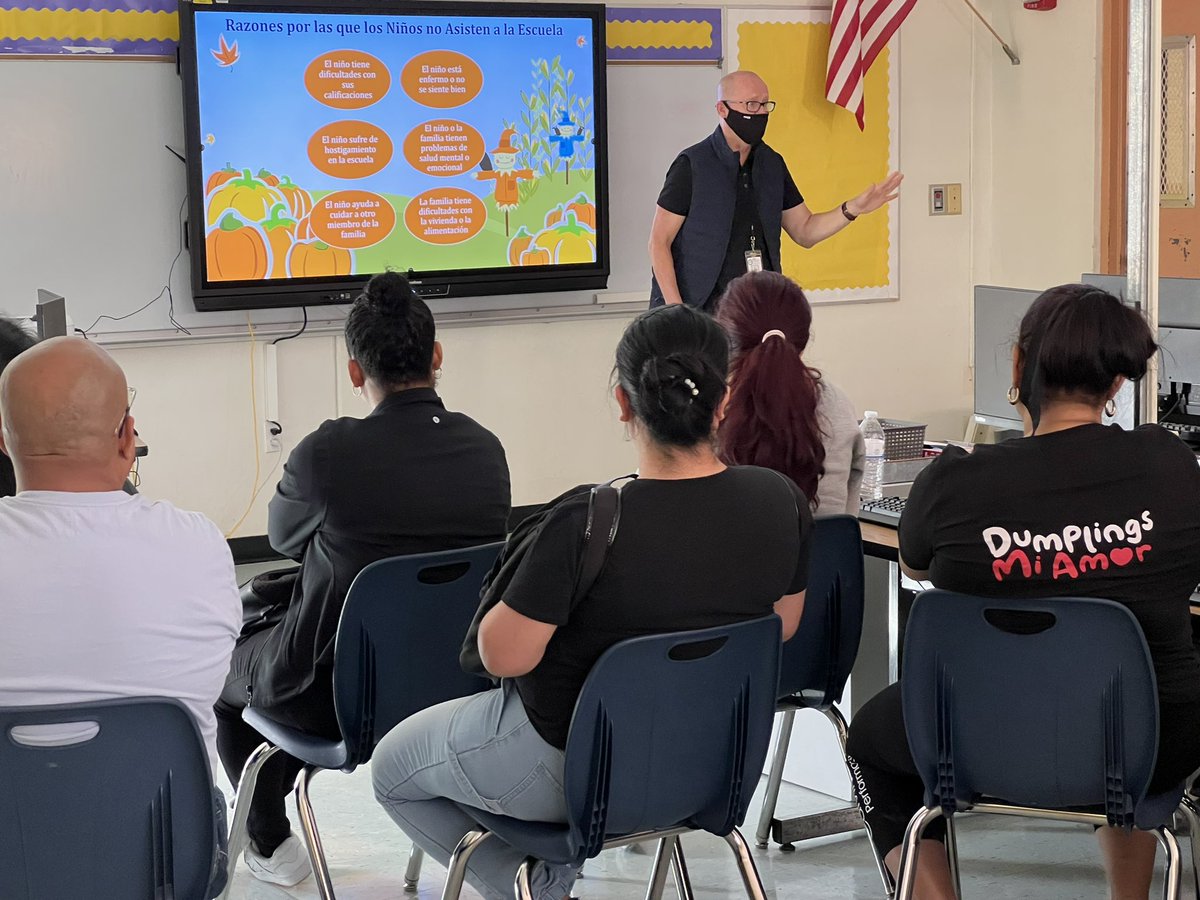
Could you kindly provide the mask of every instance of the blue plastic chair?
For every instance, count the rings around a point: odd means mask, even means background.
[[[633,638],[609,648],[594,665],[577,700],[566,746],[564,782],[568,819],[565,824],[529,822],[462,807],[482,828],[465,835],[450,860],[443,900],[458,898],[471,853],[492,834],[531,855],[516,874],[516,896],[530,899],[529,868],[537,860],[577,867],[605,849],[659,839],[649,896],[661,896],[667,873],[662,861],[669,855],[682,893],[692,896],[678,835],[698,829],[726,838],[736,854],[748,896],[761,900],[766,897],[748,848],[737,828],[744,818],[768,748],[778,680],[781,625],[776,615],[725,627]]]
[[[922,593],[915,602],[907,626],[901,687],[908,742],[925,787],[925,808],[915,814],[906,832],[897,879],[899,900],[912,898],[920,838],[931,821],[965,811],[1017,815],[1153,831],[1166,851],[1167,867],[1164,896],[1170,900],[1179,896],[1181,862],[1177,843],[1168,826],[1177,809],[1194,822],[1194,812],[1181,805],[1183,784],[1161,795],[1146,795],[1158,751],[1158,705],[1154,670],[1142,631],[1129,609],[1113,601],[1083,598],[1032,600],[987,599],[935,590]]]
[[[820,712],[833,724],[844,758],[847,732],[846,720],[835,704],[839,703],[856,659],[863,625],[864,599],[864,566],[860,525],[855,517],[842,514],[816,517],[812,534],[810,570],[803,615],[796,634],[783,645],[777,710],[782,714],[756,837],[759,849],[766,849],[772,828],[780,826],[775,813],[796,712],[805,708]],[[785,851],[794,849],[792,844],[783,842],[778,831],[775,837]]]
[[[332,900],[334,893],[309,797],[309,782],[317,772],[333,768],[349,773],[369,760],[379,740],[406,717],[434,705],[491,688],[491,681],[464,673],[459,664],[459,650],[478,606],[482,582],[504,543],[380,560],[365,567],[350,585],[335,639],[333,684],[335,708],[343,739],[332,742],[277,723],[253,707],[245,709],[242,717],[266,739],[246,763],[238,786],[230,849],[230,884],[238,855],[245,845],[245,826],[259,771],[273,754],[282,750],[307,764],[296,779],[295,797],[312,866],[322,900]],[[406,876],[406,890],[415,891],[422,855],[415,845]]]
[[[0,896],[8,900],[39,900],[86,897],[90,900],[205,900],[224,886],[224,802],[214,790],[209,759],[199,730],[189,711],[177,700],[162,698],[129,698],[77,704],[0,709]],[[59,724],[73,725],[74,742],[64,746],[38,746],[13,730]]]

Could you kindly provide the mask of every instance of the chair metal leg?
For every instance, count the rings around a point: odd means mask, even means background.
[[[673,849],[676,838],[672,837],[662,838],[657,841],[650,879],[647,886],[646,900],[662,900],[666,882],[671,866],[668,862],[668,858],[673,855]]]
[[[404,876],[404,892],[409,893],[416,893],[425,852],[415,842],[411,849],[407,867]]]
[[[734,851],[747,895],[750,900],[767,900],[766,894],[748,845],[739,831],[735,828],[724,837]]]
[[[470,857],[474,852],[490,835],[489,831],[476,830],[467,833],[461,840],[449,859],[447,867],[447,878],[441,900],[458,900],[465,880],[466,867]],[[526,884],[528,884],[528,873],[526,873]]]
[[[782,778],[796,712],[793,708],[784,711],[780,723],[768,778],[767,785],[756,834],[756,841],[758,849],[766,849],[781,787]]]
[[[1192,797],[1185,793],[1181,801],[1179,811],[1186,820],[1189,832],[1190,850],[1193,880],[1197,898],[1200,898],[1200,811]]]
[[[848,738],[848,726],[844,717],[836,706],[821,710],[834,727],[842,753],[842,758],[845,765],[851,793],[856,806],[860,811],[864,807],[858,801],[858,789],[857,780],[851,766],[851,760],[846,751]],[[868,840],[886,895],[889,900],[895,896],[895,882],[868,830]]]
[[[1153,831],[1165,851],[1166,861],[1166,875],[1164,881],[1163,900],[1179,900],[1182,865],[1182,860],[1177,841],[1170,830],[1161,827]]]
[[[335,900],[335,896],[309,795],[309,783],[316,773],[323,770],[306,766],[298,773],[295,784],[294,794],[311,865],[321,900]]]
[[[926,808],[918,811],[911,819],[906,829],[899,866],[896,878],[897,886],[896,900],[913,900],[920,841],[928,825],[943,814],[940,808]]]
[[[682,846],[682,835],[676,837],[672,851],[671,864],[680,900],[694,900],[693,894]]]
[[[250,806],[254,794],[258,776],[263,766],[279,749],[264,741],[247,759],[235,790],[235,802],[229,830],[228,847],[228,874],[226,887],[218,900],[230,900],[236,865],[249,840],[246,830]]]
[[[955,821],[954,816],[946,817],[946,840],[945,844],[948,863],[955,892],[955,897],[961,900],[962,894]]]
[[[533,900],[530,876],[530,871],[535,862],[532,858],[527,858],[519,867],[516,875],[514,887],[515,893],[517,900]]]

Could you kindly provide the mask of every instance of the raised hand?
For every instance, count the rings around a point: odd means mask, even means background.
[[[846,203],[847,209],[852,215],[857,216],[872,212],[898,197],[899,187],[903,179],[903,174],[899,172],[892,172],[884,181],[870,186],[860,194]]]

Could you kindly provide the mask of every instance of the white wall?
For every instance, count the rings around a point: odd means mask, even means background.
[[[972,402],[969,361],[971,287],[975,282],[1037,287],[1074,278],[1093,265],[1095,229],[1097,2],[1074,0],[1047,14],[1029,13],[1007,0],[986,1],[982,7],[1019,50],[1024,64],[1013,68],[959,0],[923,0],[901,30],[901,162],[906,174],[900,233],[901,301],[817,309],[811,360],[848,391],[857,406],[929,423],[931,436],[959,437]],[[629,470],[633,459],[607,395],[608,375],[624,318],[443,329],[447,360],[441,389],[448,405],[471,414],[499,435],[508,449],[516,504],[541,501],[573,484]],[[250,395],[250,347],[244,342],[173,343],[167,346],[122,346],[114,351],[139,393],[135,415],[152,450],[142,469],[145,491],[206,512],[228,530],[242,514],[253,491],[255,473]],[[344,351],[335,336],[317,335],[279,345],[279,416],[284,429],[284,451],[326,417],[362,410],[344,382]],[[931,219],[927,214],[928,183],[963,182],[965,215]],[[259,470],[259,483],[265,485],[238,534],[262,533],[278,455],[267,454]]]

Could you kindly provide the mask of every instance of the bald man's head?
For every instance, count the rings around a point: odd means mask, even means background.
[[[718,82],[717,97],[718,101],[737,101],[756,100],[763,102],[769,99],[769,92],[766,84],[760,76],[750,70],[739,70],[726,75]]]
[[[18,355],[0,376],[0,430],[6,452],[12,457],[20,480],[22,469],[45,471],[59,467],[71,471],[72,480],[98,478],[106,483],[116,479],[118,487],[129,470],[120,471],[132,446],[132,429],[123,429],[128,404],[126,379],[120,367],[103,349],[81,338],[63,337],[45,341]]]

